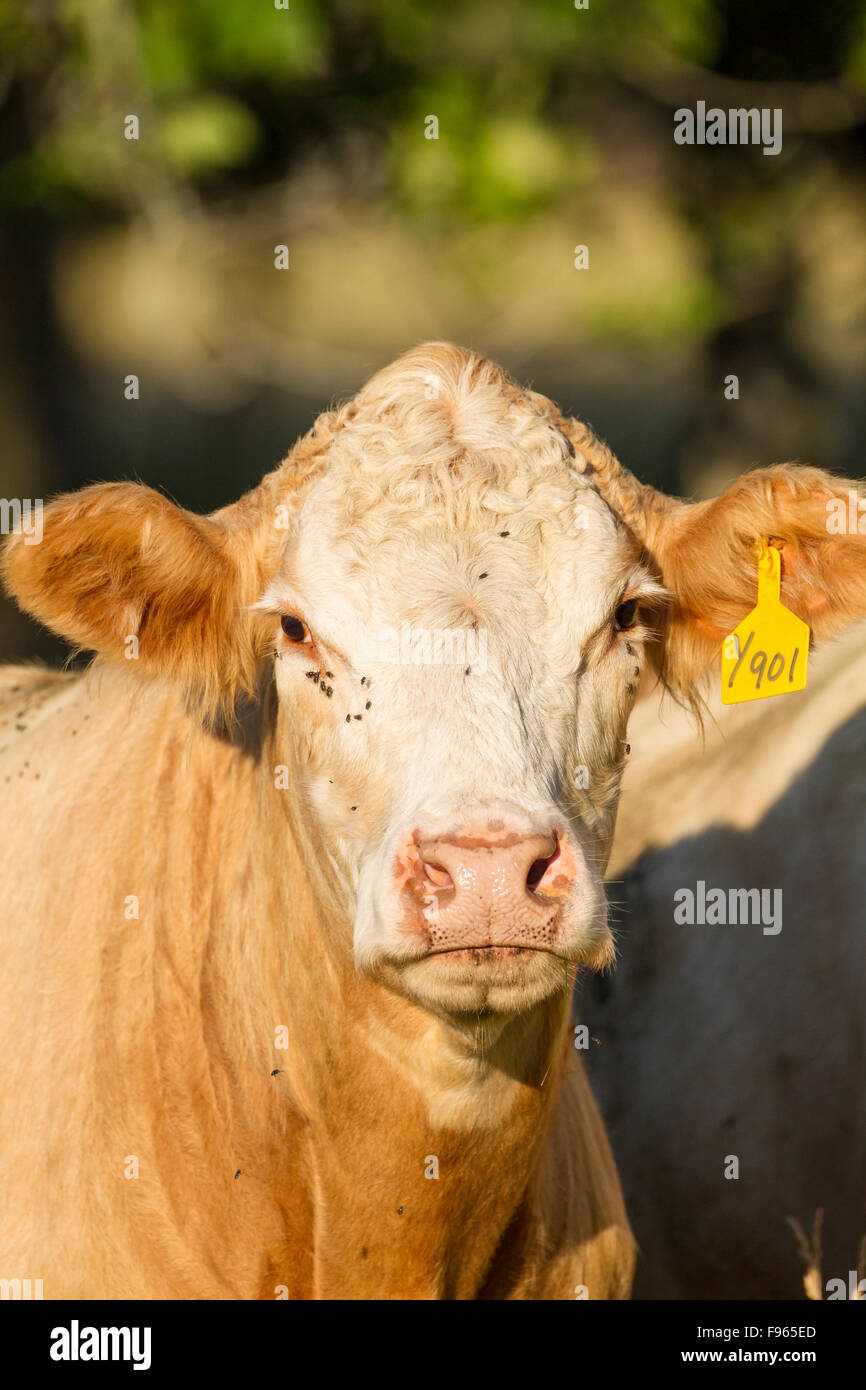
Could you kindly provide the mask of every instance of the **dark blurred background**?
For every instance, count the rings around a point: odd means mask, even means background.
[[[864,432],[866,4],[853,0],[810,5],[770,0],[591,0],[584,11],[566,0],[291,0],[288,10],[255,0],[0,0],[0,495],[37,498],[102,479],[139,478],[198,511],[232,500],[277,462],[317,413],[412,343],[442,336],[479,349],[593,424],[641,478],[697,497],[754,464],[796,458],[859,476]],[[771,158],[758,147],[677,146],[672,113],[699,100],[719,106],[783,109],[783,152]],[[61,648],[4,602],[0,611],[0,657],[59,656]],[[724,378],[738,375],[740,399],[725,400]],[[276,245],[289,247],[290,269],[274,269]],[[574,269],[575,245],[589,247],[589,269]],[[124,399],[127,375],[139,376],[140,399]],[[138,116],[140,139],[123,138],[126,116]],[[424,138],[427,117],[438,118],[439,140]]]

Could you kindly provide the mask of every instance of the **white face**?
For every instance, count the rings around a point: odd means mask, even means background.
[[[605,963],[612,949],[601,876],[610,848],[630,711],[644,663],[645,617],[660,592],[638,561],[634,542],[572,459],[565,438],[536,416],[525,440],[462,455],[441,467],[431,433],[410,457],[380,430],[346,428],[333,444],[327,470],[308,490],[279,572],[261,605],[274,613],[279,754],[291,762],[303,787],[319,853],[327,855],[354,923],[355,962],[435,1011],[451,1015],[518,1012],[563,988],[565,962]]]

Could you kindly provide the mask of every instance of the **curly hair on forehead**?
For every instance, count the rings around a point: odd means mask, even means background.
[[[366,444],[365,471],[377,455],[379,471],[390,474],[392,489],[425,478],[439,486],[421,493],[430,503],[475,485],[509,492],[511,507],[523,505],[539,482],[557,476],[573,490],[576,477],[596,489],[638,540],[642,540],[648,515],[667,512],[675,502],[638,481],[585,422],[564,416],[553,401],[540,393],[520,386],[502,367],[473,351],[443,342],[430,342],[410,350],[373,377],[352,401],[341,427],[349,426],[344,438],[331,449],[329,464],[353,444]]]
[[[332,488],[352,488],[345,505],[360,517],[385,499],[400,507],[431,507],[456,528],[489,522],[491,511],[508,516],[531,505],[549,520],[575,497],[575,484],[592,486],[611,504],[608,494],[615,475],[617,493],[641,488],[585,424],[565,419],[548,398],[519,386],[502,368],[473,351],[438,341],[415,347],[375,374],[352,399],[322,414],[263,483],[223,513],[246,530],[265,567],[273,569],[291,526],[274,527],[273,514],[296,515],[313,480],[326,476]]]
[[[356,420],[365,417],[389,424],[403,422],[406,431],[414,436],[414,424],[424,422],[438,439],[450,439],[454,445],[479,452],[505,447],[509,442],[564,461],[573,454],[567,438],[550,418],[551,403],[535,393],[522,389],[500,366],[474,352],[445,343],[428,343],[409,351],[374,376],[355,397]],[[424,444],[423,434],[417,443]]]
[[[507,516],[546,494],[542,514],[550,519],[573,498],[579,475],[568,439],[540,405],[550,403],[517,387],[501,368],[474,353],[445,344],[428,344],[409,352],[372,378],[353,400],[328,452],[328,473],[334,485],[352,488],[346,504],[357,518],[384,500],[400,507],[434,508],[452,526],[489,523],[491,512]]]

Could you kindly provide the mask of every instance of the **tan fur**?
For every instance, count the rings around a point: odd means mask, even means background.
[[[5,958],[0,1015],[6,1081],[0,1120],[0,1275],[43,1278],[46,1297],[184,1297],[423,1298],[627,1296],[634,1250],[605,1133],[569,1036],[561,1037],[564,985],[493,1019],[447,1021],[390,980],[355,968],[348,906],[358,852],[388,815],[390,765],[371,763],[366,731],[342,754],[354,704],[290,677],[277,615],[287,584],[286,543],[314,486],[335,552],[319,557],[325,580],[337,557],[398,600],[404,538],[418,535],[445,622],[485,620],[505,657],[486,688],[497,709],[465,703],[476,743],[452,744],[452,770],[476,746],[501,770],[507,763],[499,732],[514,733],[513,767],[549,760],[551,782],[570,761],[592,761],[591,788],[560,803],[600,868],[608,854],[639,651],[611,630],[611,614],[629,585],[652,605],[660,594],[638,551],[674,591],[680,623],[737,621],[750,605],[745,566],[736,563],[752,526],[797,539],[800,582],[828,594],[821,621],[841,621],[863,598],[855,572],[837,598],[816,530],[825,475],[779,472],[761,507],[731,496],[714,519],[643,490],[590,432],[474,354],[431,343],[379,373],[352,402],[322,417],[282,465],[248,496],[208,518],[191,516],[144,487],[101,485],[49,505],[39,547],[13,536],[3,558],[5,582],[24,608],[100,659],[87,677],[8,671],[0,751]],[[576,545],[569,508],[591,501],[592,530],[580,541],[587,579],[578,604],[563,587]],[[691,657],[671,657],[672,680],[691,679],[710,650],[691,636]],[[347,790],[362,789],[365,805],[335,808],[328,773],[339,765]],[[392,688],[408,723],[423,706],[410,672]],[[713,561],[709,545],[724,546],[721,597],[701,575]],[[275,790],[274,769],[288,758],[297,773],[291,797]],[[584,644],[581,719],[575,720],[576,631]],[[517,720],[508,680],[538,691]],[[275,1030],[286,1028],[289,1048],[275,1048]],[[497,538],[511,526],[511,551]]]
[[[25,725],[2,754],[3,775],[16,783],[1,831],[5,925],[15,922],[15,963],[3,972],[1,1013],[5,1092],[0,1135],[3,1168],[0,1270],[43,1278],[46,1297],[275,1298],[283,1284],[292,1298],[475,1297],[488,1287],[516,1296],[575,1297],[574,1285],[587,1284],[592,1297],[624,1296],[630,1283],[631,1241],[603,1128],[572,1049],[564,1089],[555,1071],[540,1085],[562,1012],[561,998],[491,1046],[482,1065],[427,1013],[357,975],[333,923],[322,920],[274,793],[258,774],[269,754],[196,732],[175,693],[155,686],[141,700],[130,675],[105,669],[74,678],[15,668],[5,673],[5,714]],[[470,1119],[454,1129],[435,1110],[449,1091],[471,1095]],[[537,1167],[551,1125],[558,1155]],[[123,917],[129,894],[140,897],[140,920]],[[288,1027],[289,1050],[274,1049],[274,1027]],[[423,1177],[428,1154],[439,1158],[439,1181]],[[128,1156],[138,1157],[139,1177],[124,1177]],[[521,1235],[496,1254],[501,1237],[519,1227]],[[427,1063],[404,1065],[420,1043]]]

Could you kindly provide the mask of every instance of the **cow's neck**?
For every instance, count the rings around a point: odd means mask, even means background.
[[[560,1068],[551,1064],[563,1018],[563,996],[487,1032],[458,1029],[355,971],[350,923],[327,900],[316,868],[276,801],[270,771],[260,773],[254,833],[246,846],[250,862],[209,945],[206,967],[207,998],[225,1002],[212,1018],[209,1051],[240,1178],[261,1193],[261,1296],[272,1297],[283,1283],[291,1297],[471,1296],[481,1289],[501,1237],[515,1239]]]

